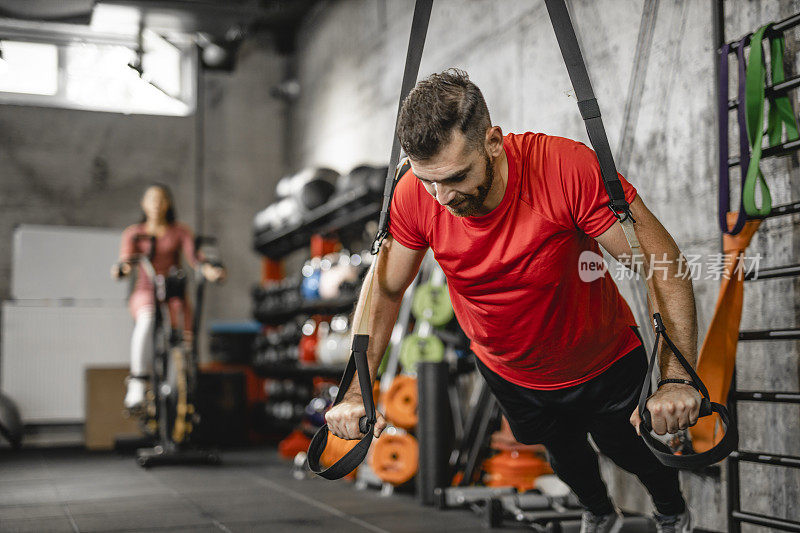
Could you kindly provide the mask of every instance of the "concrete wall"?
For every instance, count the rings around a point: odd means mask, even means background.
[[[0,105],[0,250],[10,251],[13,226],[22,223],[124,228],[140,218],[139,200],[148,181],[166,182],[173,190],[179,219],[195,228],[194,118],[161,117]],[[226,285],[207,290],[207,319],[250,318],[250,287],[260,278],[260,260],[251,247],[251,223],[253,215],[271,201],[276,180],[283,172],[283,105],[267,96],[270,87],[282,80],[286,59],[276,55],[268,41],[256,39],[246,42],[240,51],[238,69],[233,73],[207,73],[205,84],[205,141],[204,206],[205,233],[219,237],[221,254],[230,272]],[[10,253],[0,253],[0,299],[9,298]]]
[[[686,254],[702,254],[704,262],[720,251],[720,234],[717,224],[717,145],[711,1],[573,0],[571,6],[610,139],[622,169]],[[344,172],[362,162],[387,163],[411,18],[413,1],[355,0],[328,3],[306,22],[296,66],[303,93],[293,110],[292,166],[325,165]],[[494,123],[511,132],[540,131],[588,142],[543,2],[439,0],[435,3],[421,69],[421,76],[450,67],[465,68],[486,96]],[[738,376],[742,388],[798,389],[797,342],[749,343],[740,346]],[[800,412],[796,406],[750,406],[740,409],[742,448],[797,454]],[[793,472],[771,467],[743,467],[742,501],[747,510],[798,519],[798,509],[788,504],[800,501],[800,478]],[[765,281],[747,287],[743,328],[790,327],[798,324],[798,287],[796,281]],[[725,529],[725,473],[720,477],[682,474],[683,487],[700,527],[721,531]],[[797,218],[785,218],[765,221],[749,252],[762,254],[761,267],[798,262]],[[778,20],[800,9],[800,1],[750,2],[741,0],[725,2],[727,38],[737,38],[769,21]],[[761,168],[769,178],[775,205],[799,200],[797,160],[795,156],[765,163]],[[639,484],[630,476],[605,463],[604,470],[617,502],[626,509],[646,510],[650,504]],[[719,281],[702,279],[695,281],[701,339],[712,317]],[[797,72],[797,40],[789,33],[787,62],[790,74]],[[642,22],[651,24],[641,32],[649,54],[635,54]]]

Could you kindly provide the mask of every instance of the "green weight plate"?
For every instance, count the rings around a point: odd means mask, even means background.
[[[400,350],[400,361],[404,369],[408,371],[413,371],[418,362],[440,362],[444,359],[445,346],[439,338],[434,336],[429,336],[423,337],[416,334],[412,334],[403,339]]]
[[[444,326],[451,321],[454,315],[453,309],[449,297],[447,286],[434,286],[427,283],[419,286],[415,292],[412,304],[412,313],[417,320],[426,320],[436,327]]]
[[[385,371],[388,364],[389,358],[389,354],[391,350],[391,345],[389,345],[386,350],[382,359],[379,367],[377,373],[377,377],[382,376]]]

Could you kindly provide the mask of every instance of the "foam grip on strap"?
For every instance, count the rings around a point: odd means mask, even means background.
[[[699,418],[711,415],[713,411],[710,400],[703,398],[701,401],[699,413]]]
[[[368,419],[367,416],[366,416],[359,418],[359,431],[363,434],[368,434],[372,429],[372,424],[370,424]]]

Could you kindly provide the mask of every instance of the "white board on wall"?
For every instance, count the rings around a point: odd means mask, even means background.
[[[110,279],[111,265],[118,260],[121,234],[122,230],[101,228],[33,225],[20,225],[14,231],[13,244],[11,295],[15,299],[95,299],[124,301],[128,293],[128,284]]]
[[[125,306],[67,306],[35,305],[18,302],[4,302],[2,308],[2,357],[0,361],[0,388],[18,405],[24,423],[63,423],[82,422],[84,418],[84,377],[86,367],[128,366],[130,358],[130,344],[133,322]]]

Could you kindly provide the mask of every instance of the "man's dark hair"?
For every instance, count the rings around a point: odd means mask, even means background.
[[[491,123],[488,109],[480,89],[471,82],[467,73],[458,69],[452,68],[443,72],[432,75],[417,83],[404,101],[399,114],[397,132],[402,148],[411,159],[425,160],[437,154],[450,139],[454,130],[461,131],[467,139],[468,146],[478,146],[484,141],[486,130],[491,127]]]

